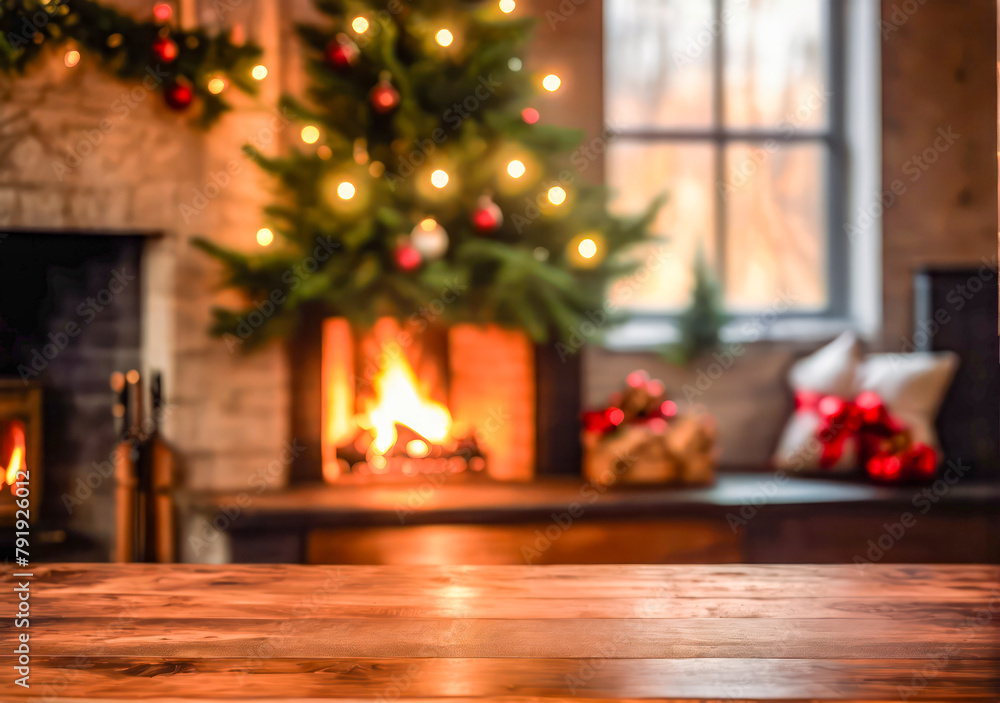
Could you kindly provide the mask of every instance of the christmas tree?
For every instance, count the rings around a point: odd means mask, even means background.
[[[533,20],[516,17],[513,0],[485,4],[460,0],[315,1],[325,20],[297,28],[307,55],[308,94],[283,99],[285,109],[298,120],[302,142],[280,157],[269,157],[247,147],[252,158],[278,180],[278,201],[266,208],[258,241],[269,245],[252,253],[220,247],[202,238],[195,242],[225,265],[225,285],[246,293],[246,309],[215,309],[215,333],[233,333],[266,299],[276,303],[251,341],[290,334],[308,309],[343,318],[364,329],[382,315],[403,319],[442,299],[441,323],[494,323],[524,330],[536,341],[571,334],[587,314],[603,309],[607,284],[633,267],[620,252],[644,240],[657,206],[629,220],[608,214],[604,189],[584,182],[573,163],[572,150],[583,135],[548,124],[531,103],[539,82],[545,90],[558,90],[559,77],[533,75],[520,57]]]
[[[685,364],[706,352],[716,349],[719,345],[721,329],[728,322],[729,318],[724,311],[721,293],[718,282],[701,249],[698,249],[692,269],[694,283],[689,304],[677,321],[680,339],[675,346],[667,349],[666,358],[676,363]]]

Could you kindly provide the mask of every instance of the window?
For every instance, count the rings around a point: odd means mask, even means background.
[[[692,264],[699,246],[718,274],[728,308],[736,314],[786,308],[797,314],[842,314],[847,306],[843,194],[842,5],[838,0],[605,0],[605,122],[614,135],[607,151],[606,174],[617,212],[637,212],[656,195],[665,192],[669,199],[655,226],[664,241],[654,251],[636,252],[642,261],[652,262],[642,284],[635,280],[623,305],[641,313],[664,314],[684,307],[690,291]]]

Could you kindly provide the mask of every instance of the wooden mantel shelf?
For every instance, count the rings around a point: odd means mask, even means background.
[[[924,485],[879,486],[868,483],[794,476],[779,480],[769,473],[723,474],[714,486],[697,488],[637,487],[602,490],[570,478],[521,483],[428,479],[411,484],[301,485],[278,491],[248,490],[222,493],[183,493],[178,496],[183,524],[193,526],[180,548],[185,562],[389,564],[729,563],[849,563],[868,552],[867,540],[879,538],[885,526],[910,511],[917,521],[883,558],[892,562],[1000,563],[1000,486],[995,483],[958,482],[931,499],[923,498]],[[550,534],[559,532],[550,549],[525,554],[524,545],[534,545],[537,533]],[[955,533],[970,536],[956,543]],[[564,531],[569,519],[575,527]]]
[[[646,486],[602,490],[573,479],[546,479],[528,483],[449,480],[438,482],[428,479],[411,483],[374,483],[350,485],[303,484],[281,490],[260,492],[252,487],[244,491],[188,493],[180,496],[183,507],[208,515],[236,508],[240,517],[230,527],[237,530],[276,527],[284,529],[304,523],[311,527],[438,524],[455,522],[498,523],[549,519],[551,515],[578,503],[590,518],[726,515],[749,504],[761,508],[785,506],[795,508],[870,506],[906,507],[925,486],[917,485],[885,486],[842,480],[790,477],[777,481],[772,473],[723,473],[714,486],[689,488]],[[1000,507],[1000,484],[957,483],[933,504],[935,508],[947,506],[994,511]]]
[[[313,702],[322,700],[443,701],[897,701],[948,702],[1000,700],[1000,568],[992,566],[724,566],[614,566],[400,567],[89,565],[58,564],[34,567],[31,591],[31,689],[11,685],[16,633],[9,619],[2,629],[0,658],[6,673],[3,700],[34,700],[46,692],[64,702],[142,700],[188,703],[230,700]],[[6,573],[1,587],[10,594],[15,580]]]

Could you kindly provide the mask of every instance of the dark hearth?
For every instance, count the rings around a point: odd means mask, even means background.
[[[141,366],[141,259],[143,236],[17,232],[8,234],[0,244],[0,373],[6,387],[39,388],[44,399],[42,410],[45,487],[39,515],[47,529],[77,531],[104,546],[111,542],[113,529],[112,477],[104,470],[116,439],[111,418],[112,397],[108,384],[111,373]]]

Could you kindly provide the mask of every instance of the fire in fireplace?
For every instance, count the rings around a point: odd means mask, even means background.
[[[344,319],[325,320],[323,334],[323,476],[330,482],[351,476],[362,478],[398,478],[432,474],[485,473],[486,459],[471,428],[461,431],[456,425],[445,401],[447,380],[441,352],[446,345],[432,343],[433,334],[424,329],[419,337],[394,320],[380,319],[369,334],[356,340]]]
[[[6,484],[13,488],[19,474],[26,469],[26,434],[24,421],[12,419],[0,422],[0,490]],[[6,461],[1,460],[6,456]]]
[[[14,499],[16,495],[29,497],[29,513],[32,520],[37,518],[35,512],[41,491],[41,388],[36,384],[25,385],[20,379],[0,380],[0,524],[14,524],[17,508]],[[15,494],[15,484],[24,481],[25,475],[20,472],[30,472],[30,478],[23,493]]]

